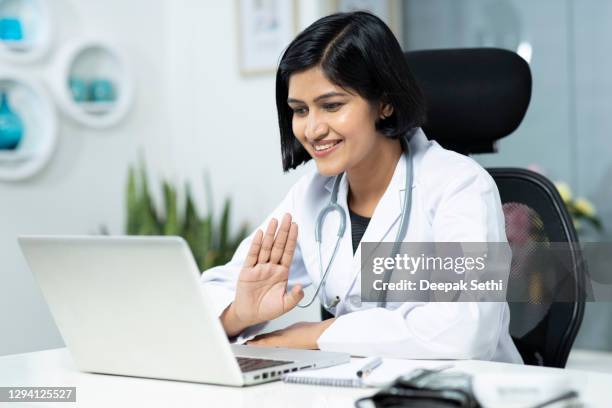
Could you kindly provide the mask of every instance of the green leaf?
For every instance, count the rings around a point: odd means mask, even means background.
[[[200,226],[202,233],[202,254],[200,258],[200,265],[202,271],[209,269],[214,266],[216,266],[216,264],[210,262],[210,255],[213,250],[212,233],[212,226],[210,216],[204,219],[200,222]]]
[[[584,216],[587,220],[598,232],[602,232],[604,229],[603,224],[599,218],[598,217],[588,216]]]
[[[128,235],[136,234],[140,223],[139,202],[140,198],[136,182],[136,176],[134,168],[130,165],[128,172],[128,176],[126,188],[126,207],[127,209],[126,224],[125,228]]]
[[[231,199],[225,199],[224,206],[218,232],[219,239],[219,243],[218,248],[221,255],[224,255],[227,250],[228,246],[228,238],[230,233],[229,228],[230,217],[231,205]]]
[[[162,222],[159,218],[149,191],[148,181],[145,168],[143,163],[141,170],[141,176],[140,174],[142,193],[138,210],[142,218],[138,235],[161,235],[162,226]]]
[[[180,227],[178,218],[177,199],[177,194],[175,190],[168,182],[164,181],[162,185],[164,197],[165,219],[165,223],[163,226],[163,231],[164,235],[179,235]]]
[[[185,183],[185,207],[183,212],[179,211],[178,190],[167,181],[162,182],[162,187],[164,211],[159,211],[156,207],[150,193],[149,184],[144,162],[142,158],[138,171],[130,165],[126,185],[126,219],[125,230],[128,235],[180,235],[186,240],[192,252],[200,270],[206,270],[218,265],[227,263],[232,257],[238,246],[248,234],[248,224],[243,223],[236,236],[232,236],[230,223],[231,217],[231,199],[226,198],[220,220],[215,219],[213,208],[214,202],[209,174],[205,172],[205,192],[208,212],[204,217],[200,216],[189,185]]]
[[[202,222],[199,218],[191,193],[189,186],[186,184],[186,204],[183,223],[182,234],[189,244],[200,270],[202,270],[202,259],[207,249],[205,248],[204,231],[202,226]]]

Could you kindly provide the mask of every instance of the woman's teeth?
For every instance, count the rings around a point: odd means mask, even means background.
[[[322,151],[328,149],[332,147],[338,143],[340,142],[334,142],[332,143],[331,143],[323,145],[318,145],[314,146],[315,150],[318,151]]]

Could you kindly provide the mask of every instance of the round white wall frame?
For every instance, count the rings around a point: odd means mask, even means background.
[[[19,116],[23,125],[23,135],[21,140],[14,150],[0,149],[0,180],[11,181],[25,179],[37,173],[47,164],[55,149],[57,142],[57,119],[54,105],[50,96],[43,86],[35,80],[26,77],[18,73],[0,72],[0,92],[5,93],[9,102],[11,111]]]
[[[120,49],[104,40],[92,39],[83,39],[68,44],[60,53],[59,77],[54,82],[60,105],[65,113],[80,124],[94,128],[106,128],[116,124],[125,117],[131,107],[133,99],[133,82],[131,73],[124,56]],[[71,86],[73,82],[77,82],[77,94]],[[94,83],[98,83],[98,91],[94,90]],[[105,95],[104,99],[99,99],[100,95]]]
[[[44,56],[48,51],[51,45],[53,31],[52,16],[48,6],[47,0],[0,0],[0,19],[5,20],[3,24],[7,23],[6,20],[10,18],[11,27],[15,30],[15,25],[19,25],[22,39],[4,38],[0,34],[0,58],[10,62],[27,63],[37,60]]]

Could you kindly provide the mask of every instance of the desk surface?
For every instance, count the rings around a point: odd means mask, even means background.
[[[159,407],[175,406],[200,408],[213,406],[232,407],[263,407],[267,408],[284,407],[353,407],[357,398],[375,393],[376,389],[363,389],[320,387],[275,382],[262,385],[240,388],[118,376],[82,373],[77,370],[66,348],[0,357],[0,386],[77,386],[77,407],[132,407],[136,406]],[[543,375],[563,372],[570,376],[572,382],[580,393],[582,401],[589,407],[603,407],[612,406],[612,373],[586,371],[576,368],[564,370],[479,361],[458,361],[452,363],[458,368],[474,374],[526,373]],[[67,407],[76,405],[68,403],[38,403],[34,404],[21,403],[12,405],[20,407],[48,406]],[[583,353],[574,359],[588,361],[594,357]]]

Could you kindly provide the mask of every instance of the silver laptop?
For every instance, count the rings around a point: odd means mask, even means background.
[[[200,284],[198,268],[185,241],[178,237],[30,237],[19,237],[19,243],[31,270],[39,284],[60,332],[80,371],[240,386],[277,380],[284,373],[310,368],[331,366],[349,361],[349,354],[318,351],[233,345],[228,340],[204,286]]]

